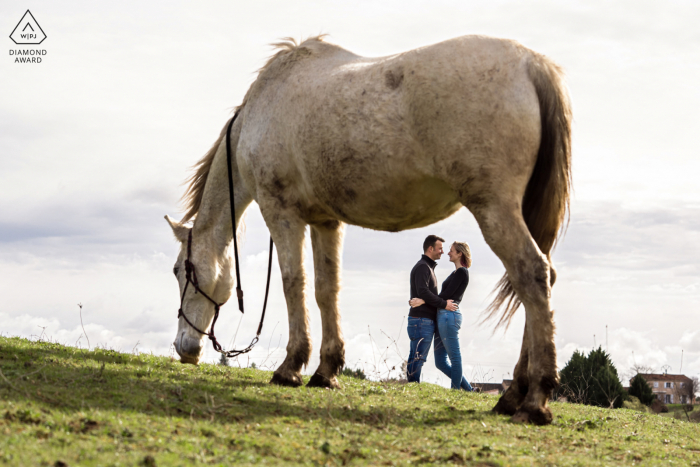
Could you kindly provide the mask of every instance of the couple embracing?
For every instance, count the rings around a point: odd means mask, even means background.
[[[455,264],[455,269],[442,284],[442,289],[438,294],[437,283],[434,269],[443,253],[443,238],[430,234],[424,241],[423,248],[424,253],[412,270],[410,276],[411,307],[408,319],[408,332],[410,340],[410,350],[407,367],[407,378],[409,382],[419,382],[421,370],[429,353],[431,342],[434,341],[434,355],[436,367],[451,379],[451,389],[474,390],[463,375],[458,333],[462,322],[462,316],[459,310],[459,305],[469,281],[468,269],[471,265],[471,253],[467,243],[453,242],[448,253],[449,261]]]

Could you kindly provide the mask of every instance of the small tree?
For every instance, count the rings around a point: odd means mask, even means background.
[[[228,359],[224,353],[221,353],[220,355],[220,359],[218,363],[219,365],[224,366],[229,366],[229,364]]]
[[[354,378],[364,380],[366,379],[366,376],[364,372],[361,368],[358,368],[354,370],[348,367],[344,367],[340,374],[344,376],[348,376]]]
[[[576,351],[570,360],[560,372],[561,385],[557,391],[557,396],[565,396],[571,402],[604,407],[617,408],[621,407],[626,397],[626,394],[619,379],[617,371],[608,354],[600,348],[592,350],[586,357],[583,353]]]
[[[685,387],[683,389],[683,395],[686,395],[687,397],[688,404],[694,404],[700,392],[700,381],[698,377],[692,377],[690,382],[686,383]]]
[[[633,379],[637,374],[652,374],[657,373],[654,367],[647,365],[639,364],[635,363],[626,374],[629,380]]]
[[[630,383],[629,395],[636,397],[646,406],[650,406],[653,401],[656,397],[653,392],[651,387],[646,380],[641,374],[637,374]]]
[[[689,378],[689,381],[677,382],[674,383],[674,394],[677,401],[679,403],[690,405],[694,404],[694,402],[696,397],[695,393],[700,389],[698,386],[699,384],[697,377]]]
[[[555,395],[555,399],[561,396],[566,397],[569,402],[582,404],[586,404],[589,398],[590,386],[590,378],[587,371],[587,360],[584,354],[576,350],[569,361],[560,372],[560,385],[557,390]]]
[[[655,368],[649,365],[637,364],[636,363],[631,367],[631,371],[636,375],[637,374],[651,374],[656,372]]]

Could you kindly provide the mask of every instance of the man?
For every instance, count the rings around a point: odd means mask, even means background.
[[[410,286],[411,298],[417,297],[425,300],[424,304],[410,309],[408,320],[408,332],[410,340],[410,349],[407,368],[407,381],[412,382],[419,382],[422,367],[427,358],[435,331],[435,323],[437,315],[437,309],[442,308],[455,312],[459,307],[450,300],[444,300],[438,296],[438,287],[434,269],[443,253],[443,245],[444,239],[434,235],[429,235],[425,240],[423,246],[424,253],[421,258],[412,269],[410,276]]]

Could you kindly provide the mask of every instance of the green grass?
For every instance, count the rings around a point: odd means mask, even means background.
[[[123,354],[105,350],[90,351],[16,338],[0,338],[0,461],[0,465],[84,465],[229,465],[236,464],[381,465],[410,464],[525,465],[603,465],[620,464],[665,465],[700,465],[700,425],[622,409],[611,410],[554,402],[555,423],[546,427],[512,424],[508,418],[491,414],[495,396],[458,392],[427,384],[386,384],[341,377],[342,390],[276,387],[268,384],[271,372],[209,365],[189,366],[165,357]]]
[[[669,410],[669,412],[674,412],[678,411],[683,412],[684,408],[688,406],[688,404],[668,404],[666,405]],[[697,408],[700,409],[700,407]]]

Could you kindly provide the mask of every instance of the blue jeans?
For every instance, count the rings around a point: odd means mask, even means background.
[[[407,378],[408,382],[419,382],[422,368],[427,358],[435,331],[435,323],[432,319],[426,318],[422,318],[408,317],[408,335],[410,339],[410,349],[407,366]]]
[[[435,363],[438,369],[451,379],[451,389],[461,389],[467,391],[473,391],[472,387],[463,375],[462,363],[458,335],[462,321],[462,314],[458,311],[454,312],[443,309],[439,309],[437,313],[437,327],[435,335]]]

